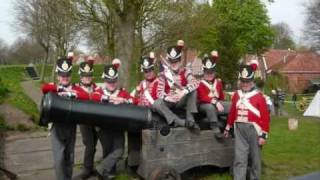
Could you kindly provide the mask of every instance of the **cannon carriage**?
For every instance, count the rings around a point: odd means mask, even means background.
[[[128,138],[128,166],[133,167],[137,167],[137,172],[143,179],[180,179],[180,174],[192,168],[201,166],[210,165],[220,167],[231,167],[233,156],[233,138],[216,139],[213,132],[210,129],[205,117],[201,114],[196,114],[196,120],[200,120],[201,131],[198,133],[183,127],[177,128],[171,127],[167,125],[162,117],[148,108],[125,104],[115,105],[66,99],[50,93],[48,93],[43,98],[41,106],[41,110],[40,125],[45,126],[50,122],[71,123],[92,125],[127,131],[129,135]],[[222,130],[225,126],[229,107],[224,112],[219,114],[219,123]]]

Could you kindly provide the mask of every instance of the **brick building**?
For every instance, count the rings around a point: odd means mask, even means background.
[[[312,80],[320,78],[320,55],[314,52],[307,51],[301,52],[294,51],[290,50],[281,50],[271,49],[263,54],[262,59],[260,59],[260,65],[261,73],[267,75],[273,72],[278,72],[284,76],[287,80],[288,84],[289,92],[294,93],[300,93],[309,86]]]

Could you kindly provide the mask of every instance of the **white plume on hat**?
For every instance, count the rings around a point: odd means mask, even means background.
[[[212,50],[210,54],[212,55],[210,56],[217,57],[218,57],[218,51],[214,50],[213,51]]]
[[[112,65],[114,65],[118,70],[121,65],[121,60],[117,58],[116,58],[112,60]]]
[[[68,52],[67,57],[69,58],[74,57],[74,52]]]
[[[177,46],[184,46],[184,41],[182,40],[178,40],[177,42]]]
[[[149,57],[152,59],[156,58],[155,57],[155,53],[151,51],[149,54]]]

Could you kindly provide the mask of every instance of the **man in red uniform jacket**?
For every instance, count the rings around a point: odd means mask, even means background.
[[[76,134],[76,124],[58,123],[53,123],[51,130],[51,135],[52,147],[54,159],[54,164],[56,176],[56,179],[61,180],[71,180],[72,176],[74,161],[74,150]],[[76,90],[75,86],[71,84],[72,57],[68,58],[62,58],[57,60],[56,67],[57,76],[58,82],[57,84],[53,83],[43,84],[42,89],[43,94],[50,93],[48,92],[55,93],[60,96],[63,96],[67,98],[76,98],[77,96]]]
[[[134,103],[140,106],[151,107],[158,98],[157,90],[158,90],[159,79],[154,71],[154,66],[155,66],[154,62],[154,58],[148,57],[142,57],[141,60],[140,64],[141,72],[145,73],[144,74],[144,78],[146,78],[140,82],[136,88],[134,93],[135,101]]]
[[[85,125],[80,125],[80,131],[82,136],[82,140],[85,147],[84,154],[83,170],[77,175],[72,179],[87,179],[92,176],[96,174],[96,172],[94,169],[94,157],[96,150],[96,146],[98,138],[98,134],[95,126]],[[92,99],[92,95],[95,90],[97,87],[95,83],[93,81],[93,61],[89,61],[91,59],[88,59],[88,61],[83,62],[79,65],[79,70],[78,72],[80,76],[80,83],[76,84],[75,88],[77,92],[77,99],[82,100],[90,100]]]
[[[197,87],[197,92],[200,112],[201,112],[205,113],[210,122],[210,126],[214,133],[217,138],[222,138],[223,136],[219,128],[218,127],[218,120],[217,111],[221,112],[225,110],[221,102],[222,101],[224,100],[224,96],[222,83],[220,79],[217,79],[215,73],[216,63],[218,56],[216,51],[213,51],[211,56],[210,57],[206,57],[202,60],[203,66],[204,76],[200,83],[198,89]]]
[[[112,172],[116,164],[121,157],[123,153],[124,149],[124,132],[119,130],[113,130],[102,128],[100,128],[98,133],[100,134],[99,137],[102,145],[103,153],[103,159],[97,168],[98,175],[99,179],[108,179],[113,172]],[[129,93],[123,88],[119,88],[118,79],[118,65],[106,65],[104,69],[103,77],[105,81],[103,88],[98,88],[93,94],[92,99],[98,102],[115,104],[115,105],[123,103],[132,103],[133,100]]]
[[[195,122],[193,114],[198,112],[196,103],[197,97],[195,91],[198,86],[198,82],[193,76],[191,70],[182,66],[181,56],[182,56],[181,48],[174,46],[167,49],[167,59],[162,59],[162,64],[163,68],[164,68],[159,77],[158,92],[157,94],[159,99],[154,102],[153,108],[159,113],[164,116],[166,120],[169,125],[180,126],[185,126],[197,129],[199,129],[198,125]],[[176,109],[185,109],[186,113],[186,120],[182,119],[175,114],[172,110]],[[166,85],[167,83],[170,89],[166,90]]]
[[[264,96],[260,91],[256,89],[253,81],[254,79],[254,73],[257,67],[257,64],[250,64],[248,65],[241,65],[239,73],[240,83],[240,89],[235,92],[232,98],[232,103],[226,126],[224,133],[226,137],[229,135],[229,131],[232,126],[234,126],[235,143],[235,153],[233,169],[233,175],[235,180],[245,180],[247,175],[247,168],[250,179],[261,179],[261,164],[260,147],[265,144],[268,132],[269,132],[269,125],[270,121],[268,108]],[[250,167],[247,167],[249,163]]]

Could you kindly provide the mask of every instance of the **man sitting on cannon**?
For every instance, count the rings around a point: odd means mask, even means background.
[[[151,107],[158,98],[158,91],[159,79],[155,71],[155,60],[153,52],[151,52],[151,56],[146,57],[142,57],[140,63],[141,72],[143,72],[144,76],[144,80],[141,81],[136,88],[134,94],[135,100],[135,104],[146,107]],[[165,87],[165,90],[168,90],[168,87]]]
[[[223,112],[224,108],[221,102],[222,101],[224,100],[223,86],[221,80],[221,79],[216,78],[216,73],[215,75],[216,67],[216,63],[218,58],[218,54],[217,51],[212,51],[210,57],[206,57],[202,60],[204,76],[200,83],[198,89],[197,87],[197,92],[200,112],[205,113],[210,123],[210,127],[214,132],[215,136],[218,138],[222,138],[223,136],[219,128],[218,127],[218,118],[217,111],[219,112]]]
[[[182,66],[181,56],[182,56],[181,48],[176,46],[172,46],[167,49],[167,59],[161,58],[163,69],[159,77],[158,91],[158,95],[159,99],[154,102],[153,107],[158,113],[165,117],[166,121],[170,125],[194,128],[199,130],[199,126],[195,122],[193,114],[198,112],[197,109],[196,99],[197,99],[195,91],[198,86],[198,82],[193,76],[191,70],[187,68]],[[185,109],[186,113],[186,120],[179,117],[172,111],[174,109]],[[166,84],[168,84],[168,90],[166,92]]]
[[[116,164],[121,157],[123,153],[124,149],[124,130],[113,130],[109,128],[100,127],[98,132],[102,146],[103,156],[103,160],[97,168],[98,175],[99,179],[109,179],[110,176],[114,169]],[[116,105],[124,103],[132,103],[133,100],[129,93],[123,88],[119,88],[118,79],[118,75],[119,75],[118,71],[119,65],[115,64],[110,65],[106,65],[102,76],[105,80],[104,87],[96,90],[93,94],[92,99],[98,102],[115,104]]]

